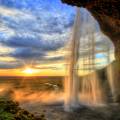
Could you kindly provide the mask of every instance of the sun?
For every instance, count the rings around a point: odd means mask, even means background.
[[[28,74],[33,74],[34,72],[35,71],[31,68],[25,68],[27,69],[23,70],[23,73]]]

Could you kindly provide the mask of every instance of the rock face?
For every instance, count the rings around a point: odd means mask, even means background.
[[[114,44],[115,48],[115,52],[116,62],[114,64],[115,73],[114,74],[116,78],[115,79],[116,83],[115,81],[116,87],[116,95],[117,93],[116,97],[117,101],[120,101],[120,81],[119,83],[120,77],[120,0],[62,0],[63,3],[65,3],[75,6],[82,7],[80,6],[87,8],[97,20],[99,22],[101,29],[103,32],[105,34],[111,39]]]

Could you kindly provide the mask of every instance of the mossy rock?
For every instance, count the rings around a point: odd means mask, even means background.
[[[0,120],[46,120],[44,116],[43,118],[44,115],[43,115],[39,118],[35,118],[35,116],[27,111],[23,109],[20,108],[18,102],[14,102],[11,100],[0,99]]]

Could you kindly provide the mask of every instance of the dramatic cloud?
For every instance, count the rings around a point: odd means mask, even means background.
[[[0,62],[0,69],[12,69],[19,68],[23,66],[25,66],[21,63],[17,62],[19,61],[14,62],[16,61],[12,62]]]
[[[47,40],[41,40],[41,38],[37,37],[27,36],[29,37],[19,36],[14,36],[9,39],[7,40],[1,40],[1,43],[10,47],[14,47],[15,48],[20,47],[18,48],[22,47],[26,47],[35,48],[45,51],[53,51],[58,49],[64,46],[64,41],[60,41],[54,40],[51,41]]]
[[[20,58],[25,59],[29,59],[32,58],[30,59],[37,58],[44,56],[44,53],[41,51],[39,51],[35,49],[36,50],[29,48],[19,48],[21,49],[16,49],[15,52],[10,54],[12,57]]]
[[[28,63],[29,60],[29,62],[34,59],[34,63],[36,63],[41,60],[45,62],[47,61],[51,62],[52,61],[64,60],[64,55],[58,53],[58,57],[54,56],[54,52],[66,46],[68,43],[70,39],[72,28],[74,22],[75,12],[74,8],[66,5],[64,5],[59,1],[61,0],[50,0],[52,1],[47,0],[43,1],[37,0],[0,0],[0,45],[4,47],[8,47],[13,50],[12,51],[8,51],[4,53],[0,54],[0,57],[6,57],[6,56],[10,57],[15,58],[16,62],[11,64],[12,63],[0,63],[0,68],[12,68],[16,67],[21,66],[21,62],[24,61]],[[86,9],[82,8],[80,9],[81,19],[80,23],[81,31],[81,38],[87,37],[86,33],[90,33],[92,30],[95,34],[101,32],[99,26],[97,22]],[[105,39],[104,40],[101,36],[99,38],[100,34],[96,34],[96,42],[97,40],[96,46],[98,46],[98,48],[103,48],[102,44]],[[47,55],[52,52],[52,57]],[[87,53],[83,54],[87,56]],[[0,60],[0,62],[4,62],[2,61]]]
[[[11,1],[13,0],[7,0],[5,1],[1,0],[0,3],[0,22],[1,20],[0,27],[0,44],[12,48],[13,50],[12,52],[8,51],[8,53],[5,53],[0,55],[1,57],[8,56],[15,58],[16,58],[16,62],[18,60],[27,61],[28,63],[28,59],[30,61],[34,59],[34,63],[39,60],[44,60],[48,61],[55,60],[59,59],[55,57],[52,58],[46,57],[47,53],[53,51],[53,52],[65,46],[65,42],[68,38],[68,35],[71,27],[73,23],[73,18],[72,13],[71,13],[67,15],[66,16],[64,12],[57,10],[56,14],[50,7],[50,14],[47,7],[43,5],[41,7],[41,2],[39,1],[24,1],[18,2],[17,0]],[[0,66],[2,69],[5,64],[1,65],[3,66]],[[6,64],[6,65],[10,66],[7,64]],[[13,69],[15,65],[14,64]]]

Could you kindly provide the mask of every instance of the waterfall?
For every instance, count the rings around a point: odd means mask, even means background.
[[[84,57],[87,59],[83,60],[84,64],[84,65],[83,69],[87,68],[87,70],[89,74],[85,76],[84,75],[81,81],[80,79],[80,102],[83,104],[90,106],[94,106],[103,105],[105,102],[105,98],[102,88],[101,83],[101,79],[99,77],[98,73],[96,69],[96,42],[93,29],[91,28],[90,28],[86,31],[89,31],[85,34],[88,36],[88,39],[84,40],[84,42],[88,43],[88,46],[83,48],[81,45],[80,48],[80,53],[81,51],[81,47],[82,47],[83,51],[86,51],[83,49],[88,49],[89,47],[89,50],[87,50],[88,55]],[[80,58],[82,57],[81,55]],[[87,60],[87,64],[86,62]]]
[[[81,65],[77,64],[80,62],[78,61],[83,59],[83,57],[84,56],[80,56],[80,51],[82,51],[83,47],[81,50],[81,44],[85,43],[86,45],[86,39],[82,40],[82,43],[81,40],[81,29],[84,29],[82,28],[81,28],[80,9],[81,8],[77,8],[77,12],[74,23],[71,39],[70,50],[70,54],[68,58],[67,59],[67,77],[65,77],[65,84],[64,82],[65,88],[65,98],[64,103],[65,111],[72,111],[72,110],[77,108],[80,107],[80,104],[89,105],[98,105],[103,104],[105,100],[103,99],[105,98],[103,93],[101,83],[96,71],[96,62],[95,64],[96,56],[96,51],[95,47],[96,43],[94,33],[94,29],[91,27],[88,28],[90,29],[86,32],[86,36],[88,36],[87,43],[88,44],[86,49],[88,54],[84,57],[88,58],[82,61],[85,62],[85,66],[89,72],[91,74],[83,77],[82,78],[79,74],[79,70],[82,69],[83,69]],[[89,17],[87,16],[86,16],[87,18]],[[85,53],[81,54],[83,55]]]
[[[114,70],[113,72],[114,69],[113,64],[109,64],[109,66],[107,68],[107,77],[111,91],[111,97],[113,97],[112,100],[115,101],[116,101],[115,96],[116,98],[116,92],[117,92],[115,87],[117,86],[115,85],[119,83],[116,83],[116,81],[114,75]]]
[[[93,72],[92,74],[85,77],[83,79],[80,83],[81,85],[80,98],[80,102],[85,105],[92,106],[94,106],[103,105],[104,101],[103,92],[101,87],[100,80],[97,74],[97,72]]]
[[[77,13],[74,24],[73,31],[71,39],[71,46],[70,51],[71,51],[69,59],[68,73],[68,77],[66,77],[65,82],[65,110],[68,111],[73,107],[77,107],[79,102],[79,96],[78,98],[79,90],[79,82],[77,68],[77,64],[79,56],[79,46],[80,42],[79,44],[80,40],[80,10],[81,9],[77,8]]]

